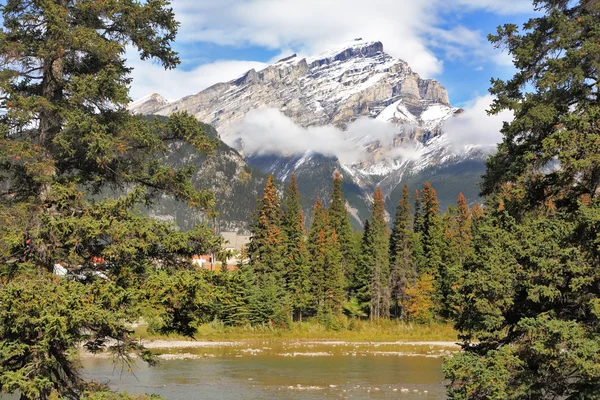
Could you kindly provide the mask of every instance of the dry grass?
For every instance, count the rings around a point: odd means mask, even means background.
[[[420,324],[409,324],[401,322],[388,320],[375,321],[353,320],[347,320],[335,329],[328,328],[314,320],[304,322],[295,322],[287,329],[275,328],[271,326],[239,326],[235,327],[225,326],[217,321],[212,323],[200,325],[194,338],[198,340],[219,341],[262,340],[278,341],[299,340],[335,340],[353,342],[428,341],[457,341],[457,333],[450,324],[444,323]],[[143,339],[168,340],[184,340],[189,338],[175,335],[168,336],[149,333],[147,327],[142,325],[135,329],[135,336]]]

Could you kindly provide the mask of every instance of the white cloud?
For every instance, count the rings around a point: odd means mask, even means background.
[[[424,77],[431,77],[441,72],[444,63],[433,53],[432,48],[442,48],[451,56],[460,57],[473,49],[478,57],[482,47],[487,41],[481,32],[467,28],[447,17],[467,11],[482,10],[499,14],[531,13],[532,9],[531,0],[425,0],[413,1],[371,0],[367,3],[363,0],[223,0],[177,0],[173,4],[177,17],[182,24],[178,40],[185,42],[209,42],[221,45],[256,45],[278,50],[291,48],[300,53],[312,55],[355,37],[382,41],[387,52],[408,62],[410,66]],[[450,28],[439,28],[443,24]],[[490,48],[486,46],[488,56]]]
[[[491,95],[485,95],[474,99],[465,107],[463,113],[447,120],[443,128],[456,152],[461,152],[465,147],[474,145],[479,146],[485,151],[494,151],[497,143],[501,142],[502,138],[500,131],[504,121],[509,121],[513,119],[513,114],[509,111],[503,111],[496,115],[488,115],[487,112],[495,97]]]
[[[531,13],[532,9],[530,0],[423,0],[415,1],[371,0],[367,3],[363,0],[177,0],[172,3],[177,19],[182,24],[176,41],[185,48],[187,44],[205,42],[219,45],[240,46],[254,45],[272,49],[284,56],[295,52],[301,55],[312,55],[357,37],[382,41],[386,52],[405,61],[424,78],[438,75],[443,70],[443,60],[434,53],[434,49],[441,49],[447,59],[463,59],[470,57],[482,62],[492,62],[506,65],[511,61],[505,56],[494,54],[483,33],[468,28],[453,20],[454,16],[465,11],[483,10],[499,14]],[[152,92],[158,92],[169,98],[175,98],[196,92],[214,83],[229,80],[251,68],[260,68],[263,64],[253,61],[216,61],[187,72],[182,70],[164,71],[155,64],[138,62],[136,56],[131,58],[134,68],[132,94],[134,99]]]
[[[342,163],[347,164],[365,160],[371,156],[363,145],[377,141],[383,146],[391,146],[393,140],[402,127],[366,117],[360,118],[348,125],[347,130],[343,131],[333,125],[308,127],[299,126],[291,119],[278,110],[270,108],[261,108],[249,112],[239,124],[232,129],[232,133],[223,138],[233,147],[241,141],[244,151],[249,154],[269,154],[292,155],[300,154],[310,151],[330,156],[336,156]],[[400,152],[406,150],[408,155],[409,149],[396,149]]]
[[[131,76],[133,80],[130,95],[134,100],[149,94],[156,92],[169,99],[177,99],[187,95],[194,94],[216,83],[230,80],[253,68],[258,70],[264,68],[266,64],[253,61],[223,60],[201,65],[191,70],[186,71],[179,68],[174,70],[166,70],[160,65],[142,61],[136,55],[129,58],[128,65],[134,68]]]

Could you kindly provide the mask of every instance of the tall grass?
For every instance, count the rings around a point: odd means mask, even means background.
[[[223,341],[234,340],[270,340],[274,341],[303,340],[334,340],[358,342],[363,341],[379,342],[396,341],[457,341],[457,333],[450,324],[437,322],[429,324],[412,324],[391,320],[382,320],[372,321],[348,318],[338,319],[334,324],[329,323],[325,324],[313,319],[303,322],[292,322],[287,329],[270,325],[250,326],[225,326],[221,321],[213,321],[212,323],[200,325],[193,339],[200,340]],[[135,329],[135,336],[144,339],[181,340],[190,339],[180,336],[167,336],[155,334],[148,332],[147,327],[142,325]]]

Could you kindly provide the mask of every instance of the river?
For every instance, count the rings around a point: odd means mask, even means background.
[[[445,394],[440,354],[448,354],[448,349],[432,346],[409,346],[390,343],[386,344],[370,343],[355,344],[351,343],[242,343],[195,348],[176,348],[159,350],[163,359],[159,365],[151,368],[140,362],[133,368],[133,374],[102,357],[83,357],[83,364],[87,377],[108,384],[112,389],[120,391],[125,390],[131,393],[152,393],[159,394],[170,400],[211,399],[329,399],[351,398],[356,399],[445,399]]]

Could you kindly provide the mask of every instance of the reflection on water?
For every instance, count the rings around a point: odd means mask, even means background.
[[[111,361],[103,358],[85,358],[83,362],[88,378],[107,383],[115,390],[125,390],[131,393],[157,393],[171,400],[208,399],[259,399],[268,398],[281,399],[362,398],[444,399],[445,395],[440,358],[401,355],[407,352],[392,345],[385,346],[329,345],[315,344],[291,345],[256,344],[210,348],[173,350],[158,366],[150,368],[139,362],[132,374],[114,366]]]

